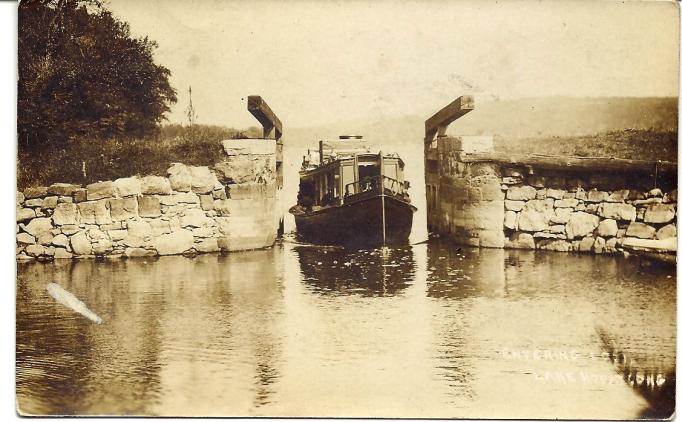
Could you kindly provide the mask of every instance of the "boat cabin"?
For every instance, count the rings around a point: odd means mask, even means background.
[[[320,141],[318,157],[305,156],[303,162],[303,168],[300,173],[298,204],[305,209],[315,210],[324,207],[342,205],[369,195],[380,193],[380,188],[383,184],[384,193],[409,201],[407,191],[408,185],[403,176],[404,161],[396,154],[371,153],[361,136],[343,136],[337,141]]]

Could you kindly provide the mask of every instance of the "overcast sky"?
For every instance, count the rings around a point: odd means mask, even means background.
[[[550,96],[678,96],[678,6],[670,2],[466,1],[225,1],[203,0],[109,0],[108,7],[121,19],[128,22],[134,35],[147,35],[159,43],[155,60],[170,69],[179,100],[169,117],[173,122],[185,122],[183,111],[187,105],[187,88],[191,85],[199,122],[239,127],[258,125],[246,109],[246,95],[261,94],[288,127],[315,126],[335,121],[414,114],[428,116],[461,94],[473,94],[479,99]]]

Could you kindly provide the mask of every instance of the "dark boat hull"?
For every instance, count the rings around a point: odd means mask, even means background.
[[[382,208],[382,195],[376,194],[340,205],[302,214],[295,215],[295,219],[298,233],[303,240],[316,243],[335,244],[353,247],[378,246],[383,245]],[[398,245],[407,243],[411,231],[413,215],[416,208],[407,202],[389,195],[383,195],[386,227],[386,245]]]

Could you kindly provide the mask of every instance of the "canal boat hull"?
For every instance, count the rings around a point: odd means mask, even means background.
[[[302,240],[315,243],[335,244],[353,247],[379,246],[384,244],[384,227],[381,221],[385,221],[385,245],[398,245],[407,243],[411,231],[413,216],[416,208],[402,199],[388,194],[381,194],[377,193],[372,195],[362,195],[341,205],[333,206],[309,212],[294,214],[298,234]]]

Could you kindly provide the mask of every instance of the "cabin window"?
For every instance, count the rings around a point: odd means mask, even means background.
[[[355,182],[355,173],[353,165],[345,165],[341,167],[342,175],[342,188],[345,194],[351,195],[356,193],[353,183]]]

